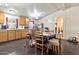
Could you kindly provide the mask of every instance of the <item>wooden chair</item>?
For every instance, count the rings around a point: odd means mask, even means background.
[[[35,31],[34,38],[36,42],[35,47],[37,52],[39,49],[42,55],[43,55],[45,51],[47,54],[48,52],[47,46],[48,45],[44,44],[42,31]]]
[[[26,33],[26,41],[24,47],[28,46],[29,44],[29,39],[30,37],[28,33],[29,33],[29,29]]]
[[[49,39],[49,44],[52,45],[52,53],[59,55],[62,54],[63,48],[63,46],[59,44],[59,40],[57,39],[51,39],[50,41]]]
[[[26,34],[26,45],[30,46],[29,45],[30,38],[32,41],[32,31],[33,30],[28,30],[28,32]],[[29,31],[31,32],[31,34],[30,36]]]

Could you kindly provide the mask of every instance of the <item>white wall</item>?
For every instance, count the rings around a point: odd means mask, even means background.
[[[19,16],[9,15],[10,14],[5,14],[4,21],[4,26],[6,23],[6,17],[8,17],[8,27],[11,28],[16,28],[16,19],[18,18],[19,20]]]
[[[64,35],[66,39],[67,39],[72,36],[79,36],[79,6],[75,6],[77,7],[73,7],[68,9],[64,11]]]
[[[59,11],[58,11],[47,16],[39,20],[38,22],[43,22],[45,27],[48,27],[52,30],[54,30],[56,20],[54,19],[58,16],[62,16],[63,15],[63,11],[61,10]]]
[[[51,28],[52,30],[54,28],[55,20],[56,17],[59,16],[63,16],[64,20],[64,38],[67,39],[72,36],[79,36],[79,6],[74,6],[76,7],[72,7],[66,10],[63,10],[62,12],[62,10],[54,13],[50,15],[47,15],[49,16],[42,18],[44,19],[39,20],[39,22],[44,22],[45,26],[47,26]],[[52,23],[49,23],[48,20],[51,20]]]

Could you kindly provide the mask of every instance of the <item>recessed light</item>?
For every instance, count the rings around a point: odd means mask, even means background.
[[[41,12],[39,12],[35,9],[34,8],[34,13],[32,14],[31,15],[32,18],[39,19],[40,15],[41,17]]]

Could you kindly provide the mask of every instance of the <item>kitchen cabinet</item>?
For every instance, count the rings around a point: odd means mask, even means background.
[[[18,29],[14,30],[0,30],[0,42],[5,42],[13,40],[25,38],[26,36],[26,34],[28,31],[24,29]]]
[[[0,42],[4,42],[9,40],[6,39],[8,38],[7,35],[7,31],[5,30],[0,30]]]
[[[15,39],[16,34],[15,36],[15,30],[8,30],[8,40],[15,40],[16,38]]]
[[[3,24],[4,22],[4,13],[2,12],[0,12],[0,23]]]
[[[20,29],[16,30],[16,39],[21,39],[22,38],[21,34],[22,36],[22,32],[21,31],[23,30],[18,30]]]
[[[26,18],[24,17],[20,17],[19,20],[19,25],[26,25]]]
[[[22,30],[22,38],[25,38],[26,36],[27,31],[26,30]]]

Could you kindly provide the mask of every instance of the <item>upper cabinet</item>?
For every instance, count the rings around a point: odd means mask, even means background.
[[[29,24],[29,18],[26,18],[26,24]]]
[[[26,17],[24,17],[20,16],[19,20],[19,24],[22,25],[26,25]]]
[[[1,24],[4,23],[4,13],[2,12],[0,12],[0,22]]]

